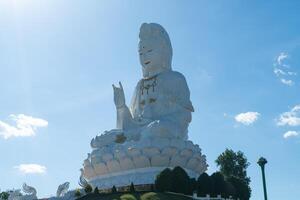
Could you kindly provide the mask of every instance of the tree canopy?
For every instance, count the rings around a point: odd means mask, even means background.
[[[242,151],[235,152],[230,149],[226,149],[224,152],[219,155],[215,162],[216,162],[217,166],[220,167],[220,171],[224,176],[226,181],[227,181],[233,186],[234,186],[236,194],[237,197],[243,200],[247,200],[250,198],[251,194],[251,189],[249,185],[251,180],[250,181],[250,177],[247,176],[247,169],[250,164]]]

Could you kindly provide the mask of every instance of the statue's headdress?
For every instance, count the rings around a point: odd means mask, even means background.
[[[172,47],[170,39],[168,34],[164,28],[160,25],[155,23],[143,23],[140,28],[140,30],[139,37],[141,41],[149,39],[152,39],[160,41],[160,43],[166,54],[169,58],[169,65],[171,65],[172,55]]]

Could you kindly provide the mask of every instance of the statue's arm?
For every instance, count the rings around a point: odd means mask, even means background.
[[[133,122],[133,118],[128,107],[124,103],[124,106],[116,108],[117,112],[117,129],[127,130],[128,129],[132,127],[134,123]]]
[[[127,105],[126,106],[124,91],[121,83],[119,81],[119,87],[117,87],[113,85],[114,95],[114,100],[116,107],[117,115],[117,119],[116,128],[119,129],[126,130],[130,128],[134,125],[133,118],[129,109]]]

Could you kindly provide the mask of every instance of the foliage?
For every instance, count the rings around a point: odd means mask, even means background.
[[[9,196],[9,193],[7,192],[1,192],[0,195],[0,199],[7,200]]]
[[[156,177],[155,184],[156,189],[160,192],[170,191],[173,192],[187,194],[192,194],[192,183],[188,175],[185,171],[185,170],[178,166],[171,170],[168,168],[165,169]]]
[[[230,149],[226,149],[222,154],[218,156],[217,160],[215,161],[220,168],[220,172],[226,177],[224,178],[228,178],[232,176],[239,178],[246,181],[248,185],[250,183],[250,179],[247,175],[247,170],[246,172],[247,167],[251,164],[247,161],[247,159],[244,155],[244,153],[240,151],[236,152]]]
[[[130,188],[130,192],[133,193],[135,192],[135,188],[133,183],[131,182]]]
[[[92,186],[89,184],[87,184],[84,189],[84,190],[87,194],[92,192],[93,190]]]
[[[230,182],[234,187],[236,191],[235,195],[233,195],[233,196],[242,200],[246,200],[250,199],[251,193],[251,189],[247,182],[239,178],[233,176],[229,178],[228,177],[228,182]]]
[[[75,193],[75,197],[80,197],[81,195],[80,189],[76,189]]]
[[[172,190],[170,190],[177,193],[190,194],[191,194],[190,191],[189,186],[189,181],[190,179],[188,175],[183,168],[182,168],[178,166],[172,170]]]
[[[214,185],[213,180],[211,178],[207,173],[204,173],[200,175],[197,181],[197,196],[203,197],[207,195],[208,194],[213,194],[214,188],[213,189]]]
[[[160,192],[171,191],[172,189],[172,171],[168,168],[167,168],[162,171],[162,172],[157,175],[155,182],[155,188]]]
[[[131,193],[123,194],[125,193],[108,194],[99,196],[91,195],[87,195],[80,198],[80,200],[125,200],[191,200],[191,198],[182,195],[166,193],[146,192],[148,193],[140,192],[134,192],[136,193]]]
[[[99,194],[99,190],[97,186],[94,190],[94,194]]]
[[[213,190],[212,195],[216,196],[219,195],[223,196],[227,196],[226,191],[226,184],[224,178],[224,177],[220,172],[216,172],[214,173],[213,173],[210,177],[213,183]]]
[[[123,200],[136,200],[135,196],[134,196],[131,194],[125,194],[121,196],[120,199]]]
[[[197,191],[197,180],[195,178],[191,178],[189,181],[189,193],[192,194],[193,194],[193,192]]]
[[[160,199],[158,194],[153,192],[149,192],[149,193],[144,194],[141,196],[141,200],[160,200],[161,198]]]
[[[114,194],[117,193],[117,190],[115,186],[113,186],[111,192],[112,193]]]
[[[243,200],[247,200],[250,198],[251,194],[251,189],[249,185],[251,180],[250,181],[250,177],[247,176],[247,168],[250,164],[242,151],[235,152],[231,149],[227,149],[220,155],[219,155],[216,161],[218,167],[219,166],[220,167],[220,171],[224,176],[226,181],[227,181],[235,188],[235,192],[231,190],[231,193],[235,193],[237,197],[238,197]]]

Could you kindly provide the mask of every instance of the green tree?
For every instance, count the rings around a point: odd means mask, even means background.
[[[97,186],[94,190],[95,195],[96,194],[99,194],[99,190]]]
[[[87,184],[84,189],[86,193],[87,194],[92,192],[93,190],[92,186],[89,184]]]
[[[193,194],[193,192],[197,191],[197,180],[195,178],[191,178],[189,181],[189,193],[192,194]]]
[[[75,197],[80,197],[81,195],[80,189],[76,189],[75,193]]]
[[[229,181],[225,181],[226,187],[225,186],[226,191],[226,195],[223,197],[229,198],[229,196],[236,197],[236,189],[234,185],[230,182]]]
[[[250,164],[242,151],[235,152],[230,149],[226,149],[215,161],[220,168],[220,172],[224,175],[226,181],[228,181],[235,187],[237,196],[241,196],[240,199],[244,200],[248,200],[251,195],[250,180],[251,182],[250,177],[247,176],[247,168]],[[239,181],[240,185],[236,183]]]
[[[214,186],[213,185],[213,190],[212,195],[216,196],[218,195],[225,196],[223,197],[227,196],[226,193],[226,184],[224,178],[224,177],[220,172],[216,172],[212,174],[210,178],[211,178],[212,181]]]
[[[117,193],[117,190],[115,186],[113,186],[111,192],[112,193],[114,194]]]
[[[251,189],[247,183],[243,180],[239,178],[235,177],[230,177],[229,179],[228,177],[228,182],[230,182],[234,187],[236,191],[236,194],[234,195],[233,196],[242,200],[249,200],[251,195]]]
[[[197,196],[202,197],[206,196],[208,194],[213,194],[214,188],[213,180],[211,178],[207,173],[203,173],[198,177],[197,182]]]
[[[173,192],[186,194],[190,194],[190,188],[189,190],[190,184],[189,185],[190,179],[188,175],[183,168],[182,168],[178,166],[172,170],[172,189],[171,191]]]
[[[155,186],[156,190],[160,192],[171,191],[172,189],[172,171],[168,168],[165,169],[157,175],[155,182]]]
[[[135,192],[135,188],[133,183],[131,182],[130,188],[130,192],[133,193]]]
[[[218,167],[220,167],[220,171],[225,177],[225,178],[233,176],[241,179],[247,181],[245,182],[250,183],[250,179],[247,175],[247,169],[250,164],[242,151],[235,152],[231,149],[227,149],[220,155],[219,155],[216,161]]]
[[[0,194],[0,198],[4,200],[7,200],[9,197],[9,193],[7,192],[1,192]]]

